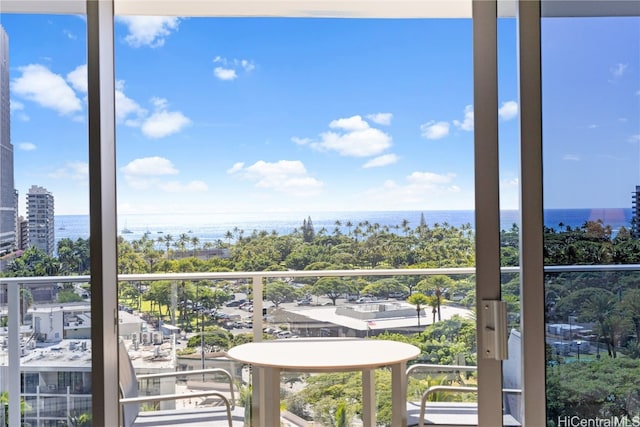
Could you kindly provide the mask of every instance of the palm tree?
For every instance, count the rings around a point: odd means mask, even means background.
[[[436,315],[438,314],[439,317],[439,298],[434,295],[428,297],[429,299],[429,304],[432,308],[432,314],[433,318],[432,319],[432,323],[435,324],[436,322]]]
[[[348,229],[348,234],[350,237],[351,233],[351,227],[353,227],[353,223],[349,220],[345,223],[345,225]]]
[[[186,233],[182,233],[179,237],[177,243],[176,241],[176,245],[180,250],[181,252],[185,252],[187,244],[190,242],[190,238]]]
[[[612,322],[615,312],[615,297],[611,294],[601,293],[593,295],[588,301],[586,305],[583,309],[582,314],[585,318],[596,321],[600,330],[600,334],[604,339],[606,343],[609,357],[616,358],[615,339],[614,334],[615,326]]]
[[[233,235],[231,231],[227,231],[225,234],[224,238],[227,239],[229,248],[231,245],[231,240],[233,237]]]
[[[170,247],[173,241],[173,237],[169,234],[167,234],[166,236],[165,234],[164,241],[167,249],[166,254],[168,255]]]
[[[417,317],[418,321],[418,327],[420,327],[420,312],[422,307],[420,306],[423,306],[429,303],[429,298],[425,295],[421,293],[418,292],[413,294],[407,299],[407,302],[416,306]]]
[[[441,305],[443,293],[453,284],[453,280],[449,276],[441,275],[435,275],[423,281],[422,280],[419,286],[424,289],[433,288],[433,295],[435,295],[437,307],[436,305],[438,320],[439,322],[441,319]]]
[[[196,236],[192,237],[191,240],[192,248],[193,252],[193,256],[195,256],[196,251],[200,242],[199,238]]]
[[[628,314],[635,328],[636,332],[636,341],[640,343],[640,289],[632,289],[624,293],[622,303],[623,311]]]

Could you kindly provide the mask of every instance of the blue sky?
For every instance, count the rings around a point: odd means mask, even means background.
[[[473,209],[473,108],[471,20],[384,20],[137,17],[117,20],[116,29],[118,205],[120,213],[292,211]],[[638,19],[544,21],[545,207],[630,207],[630,192],[640,181],[640,36]],[[87,161],[86,49],[84,18],[72,16],[2,16],[1,21],[10,39],[12,141],[15,149],[15,179],[22,203],[30,185],[42,185],[54,193],[59,215],[88,212]],[[518,119],[515,21],[500,22],[500,73],[501,201],[504,208],[518,207]]]

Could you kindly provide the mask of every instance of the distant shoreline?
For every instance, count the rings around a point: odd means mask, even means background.
[[[248,236],[254,231],[276,232],[280,235],[288,234],[301,227],[304,220],[311,218],[316,233],[324,227],[327,234],[334,234],[337,226],[344,235],[361,223],[377,224],[382,227],[387,226],[391,228],[406,221],[411,229],[419,225],[422,214],[428,226],[446,223],[457,228],[467,223],[474,227],[475,219],[473,210],[426,211],[329,211],[305,213],[219,213],[186,215],[154,214],[119,215],[118,234],[127,240],[138,240],[148,231],[150,238],[156,240],[170,235],[174,238],[184,233],[197,237],[203,243],[208,241],[229,240],[224,236],[229,232],[243,232],[244,236]],[[623,226],[630,227],[632,211],[630,208],[593,208],[589,209],[547,209],[544,213],[544,222],[547,227],[558,229],[559,225],[575,227],[579,227],[587,221],[600,219],[615,230]],[[64,224],[64,230],[55,229],[56,242],[64,238],[89,238],[89,215],[60,215],[55,217],[57,225]],[[501,229],[508,230],[515,224],[520,224],[519,210],[501,210]],[[130,233],[122,234],[125,224]],[[352,223],[351,227],[347,226],[348,221]]]

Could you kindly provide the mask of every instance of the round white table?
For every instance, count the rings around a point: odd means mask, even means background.
[[[407,425],[406,402],[406,362],[418,356],[420,350],[412,345],[394,341],[367,339],[289,339],[247,343],[230,349],[227,355],[233,359],[259,367],[258,389],[259,403],[253,406],[260,427],[270,427],[280,425],[280,371],[285,370],[300,372],[319,372],[362,371],[363,401],[363,426],[368,427],[376,427],[375,384],[374,369],[382,367],[390,367],[392,374],[392,426],[403,427]]]

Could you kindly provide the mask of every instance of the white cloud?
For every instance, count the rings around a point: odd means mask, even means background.
[[[173,180],[171,181],[163,181],[162,178],[168,176],[178,175],[179,172],[170,160],[163,157],[155,156],[153,157],[139,158],[130,162],[125,166],[120,169],[123,174],[128,185],[135,189],[140,190],[155,189],[170,193],[190,193],[207,192],[208,188],[207,184],[200,180],[195,180],[185,183]]]
[[[179,173],[170,160],[162,157],[155,156],[155,157],[140,158],[132,161],[125,166],[121,168],[128,185],[135,189],[142,190],[149,189],[161,183],[159,177],[170,175],[176,175]]]
[[[235,70],[221,67],[218,67],[214,68],[214,74],[218,79],[223,80],[233,80],[237,78],[237,74]]]
[[[153,16],[120,16],[116,20],[123,23],[128,27],[129,32],[125,37],[125,42],[135,48],[144,46],[148,46],[153,48],[163,46],[166,38],[170,35],[172,31],[177,30],[181,19],[177,17]]]
[[[87,64],[84,64],[77,67],[72,71],[67,74],[66,79],[71,85],[75,90],[85,93],[87,93],[88,89]]]
[[[329,127],[337,131],[328,131],[320,134],[320,141],[314,141],[306,138],[292,137],[293,142],[300,145],[308,145],[312,148],[319,151],[337,151],[341,156],[360,157],[366,157],[378,155],[393,145],[391,136],[378,129],[371,127],[360,115],[350,117],[337,119],[330,122]]]
[[[397,155],[393,154],[387,154],[372,159],[367,162],[363,165],[363,168],[383,167],[387,165],[396,163],[399,159]]]
[[[208,188],[207,184],[202,181],[195,180],[185,184],[175,181],[165,183],[161,183],[157,186],[163,191],[171,193],[190,193],[207,192]]]
[[[164,137],[178,132],[191,123],[191,120],[178,111],[171,112],[167,110],[168,104],[166,100],[162,98],[153,98],[151,102],[155,105],[155,110],[153,114],[144,120],[141,129],[145,136],[156,139]]]
[[[165,98],[157,97],[153,97],[150,101],[155,108],[161,110],[165,110],[168,106],[168,102]]]
[[[420,126],[421,133],[424,138],[433,140],[442,138],[448,135],[450,126],[448,122],[440,121],[441,122],[430,121],[425,123]]]
[[[79,161],[77,162],[71,162],[67,163],[67,167],[68,167],[72,175],[72,179],[79,180],[87,180],[89,172],[89,168],[88,163]]]
[[[511,188],[518,188],[519,184],[519,178],[512,178],[508,179],[504,179],[500,181],[500,187],[504,189]]]
[[[598,127],[599,126],[595,124],[592,124],[588,125],[589,130],[590,129],[594,129]]]
[[[245,59],[241,59],[243,60],[240,60],[240,65],[245,71],[249,72],[255,69],[255,64],[251,61]]]
[[[291,196],[301,197],[317,195],[323,186],[322,182],[310,176],[309,175],[303,163],[299,161],[282,160],[271,163],[260,160],[250,166],[244,168],[241,163],[237,163],[227,171],[230,173],[237,174],[246,179],[255,182],[255,186],[259,188],[285,193]]]
[[[453,179],[457,175],[450,173],[445,175],[428,172],[414,172],[406,178],[410,184],[426,188],[431,188],[433,187],[451,183]]]
[[[456,120],[452,121],[454,125],[459,128],[466,131],[474,131],[474,113],[472,105],[466,105],[464,111],[464,118],[462,121]],[[436,139],[434,138],[428,138],[431,139]]]
[[[64,167],[56,169],[56,170],[48,174],[48,177],[55,179],[70,179],[76,181],[87,181],[89,168],[88,167],[88,163],[84,162],[77,161],[75,162],[68,162]]]
[[[563,156],[563,160],[570,161],[580,161],[581,159],[579,155],[573,154],[567,154]]]
[[[63,29],[63,34],[67,36],[68,38],[72,40],[76,40],[77,38],[77,36],[70,31],[65,29],[64,31]]]
[[[139,158],[130,162],[120,170],[126,175],[131,176],[154,176],[175,175],[179,173],[170,160],[159,156],[155,156],[153,157]]]
[[[33,151],[37,149],[37,147],[35,144],[28,142],[23,142],[18,144],[18,148],[23,151]]]
[[[347,118],[342,118],[334,120],[330,122],[329,127],[335,129],[342,129],[348,131],[353,131],[364,130],[369,128],[369,124],[363,120],[361,116],[358,115]]]
[[[308,138],[306,138],[292,137],[291,139],[295,144],[302,145],[307,145],[313,142],[312,139]]]
[[[39,64],[31,64],[17,69],[23,74],[11,82],[11,89],[14,94],[34,102],[43,107],[52,109],[62,115],[74,113],[82,110],[81,102],[73,90],[60,75],[54,73],[44,66]]]
[[[139,126],[141,120],[146,116],[147,111],[143,108],[135,101],[125,95],[124,91],[125,83],[123,80],[117,80],[115,87],[116,119],[120,122],[124,122],[127,126]]]
[[[335,151],[343,156],[356,157],[367,157],[376,155],[381,153],[392,146],[392,140],[389,135],[375,128],[367,128],[369,129],[357,130],[342,134],[334,132],[326,132],[321,134],[321,141],[312,143],[311,146],[317,149]]]
[[[636,143],[636,142],[640,142],[640,134],[635,134],[629,137],[629,142]]]
[[[437,199],[449,197],[453,195],[457,195],[461,192],[460,187],[453,183],[457,175],[453,173],[443,174],[438,174],[431,172],[420,172],[416,171],[407,176],[405,184],[401,184],[391,180],[386,180],[382,186],[370,189],[365,192],[365,197],[368,199],[391,202],[395,205],[419,205],[424,206],[425,203],[432,203]]]
[[[244,166],[244,163],[242,162],[237,162],[230,168],[227,171],[228,174],[233,174],[242,170]]]
[[[639,89],[636,93],[637,96],[640,96],[640,91]]]
[[[366,116],[368,119],[377,124],[382,125],[390,125],[393,117],[393,113],[376,113],[374,114],[370,114]]]
[[[510,120],[517,116],[519,108],[518,107],[518,103],[515,101],[507,101],[502,103],[502,105],[499,109],[498,113],[500,118],[505,121]]]
[[[214,68],[214,76],[219,79],[226,81],[235,80],[239,76],[238,72],[241,71],[248,73],[255,69],[255,65],[252,61],[245,59],[230,59],[220,56],[216,56],[213,60],[213,62],[219,65]]]
[[[24,104],[18,101],[11,99],[10,102],[10,114],[16,118],[21,121],[26,122],[30,120],[29,116],[25,113],[24,112]]]
[[[626,71],[628,67],[628,64],[617,63],[610,70],[613,76],[617,78],[621,77]]]

